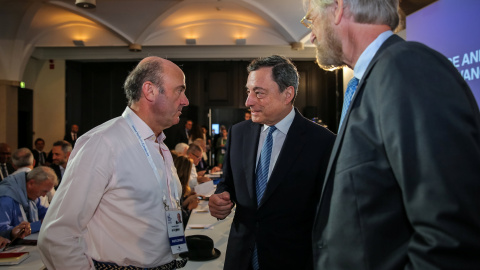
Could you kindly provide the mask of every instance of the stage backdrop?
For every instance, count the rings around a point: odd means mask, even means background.
[[[439,0],[407,17],[407,40],[414,41],[418,41],[431,47],[445,55],[454,65],[459,71],[470,86],[476,98],[478,104],[480,104],[480,4],[480,0]]]

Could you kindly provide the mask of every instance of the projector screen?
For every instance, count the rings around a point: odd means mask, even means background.
[[[407,40],[421,42],[445,55],[455,66],[469,85],[476,98],[478,104],[480,104],[480,0],[440,0],[408,16],[406,20],[407,25],[406,30]]]

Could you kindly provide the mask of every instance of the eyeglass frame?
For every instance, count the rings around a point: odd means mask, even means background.
[[[307,19],[307,16],[311,15],[309,13],[311,12],[309,12],[301,19],[300,23],[306,27],[306,28],[311,29],[312,29],[313,25],[313,21],[309,19]]]

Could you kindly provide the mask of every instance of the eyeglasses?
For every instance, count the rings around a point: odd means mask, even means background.
[[[198,159],[199,159],[203,156],[201,154],[197,155],[197,154],[192,152],[191,154]]]
[[[312,29],[313,25],[312,26],[313,21],[310,19],[307,18],[310,16],[310,10],[301,20],[300,22],[306,27],[310,29]]]
[[[307,20],[307,15],[305,15],[301,20],[300,22],[306,27],[310,29],[312,29],[312,21],[308,19]]]

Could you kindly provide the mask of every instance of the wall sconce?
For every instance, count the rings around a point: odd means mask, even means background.
[[[137,44],[133,43],[135,44],[130,44],[129,46],[129,50],[133,52],[138,52],[142,51],[142,46],[139,44]]]
[[[304,44],[301,42],[294,42],[292,43],[291,44],[291,49],[294,50],[298,51],[300,50],[304,50]]]
[[[189,45],[196,45],[196,39],[186,39],[186,44]]]
[[[96,6],[96,0],[76,0],[75,3],[76,6],[81,8],[90,9],[95,8]]]
[[[235,45],[246,45],[246,39],[236,39],[235,43],[237,44]]]
[[[78,47],[82,47],[85,46],[84,41],[82,40],[73,40],[74,45]]]

